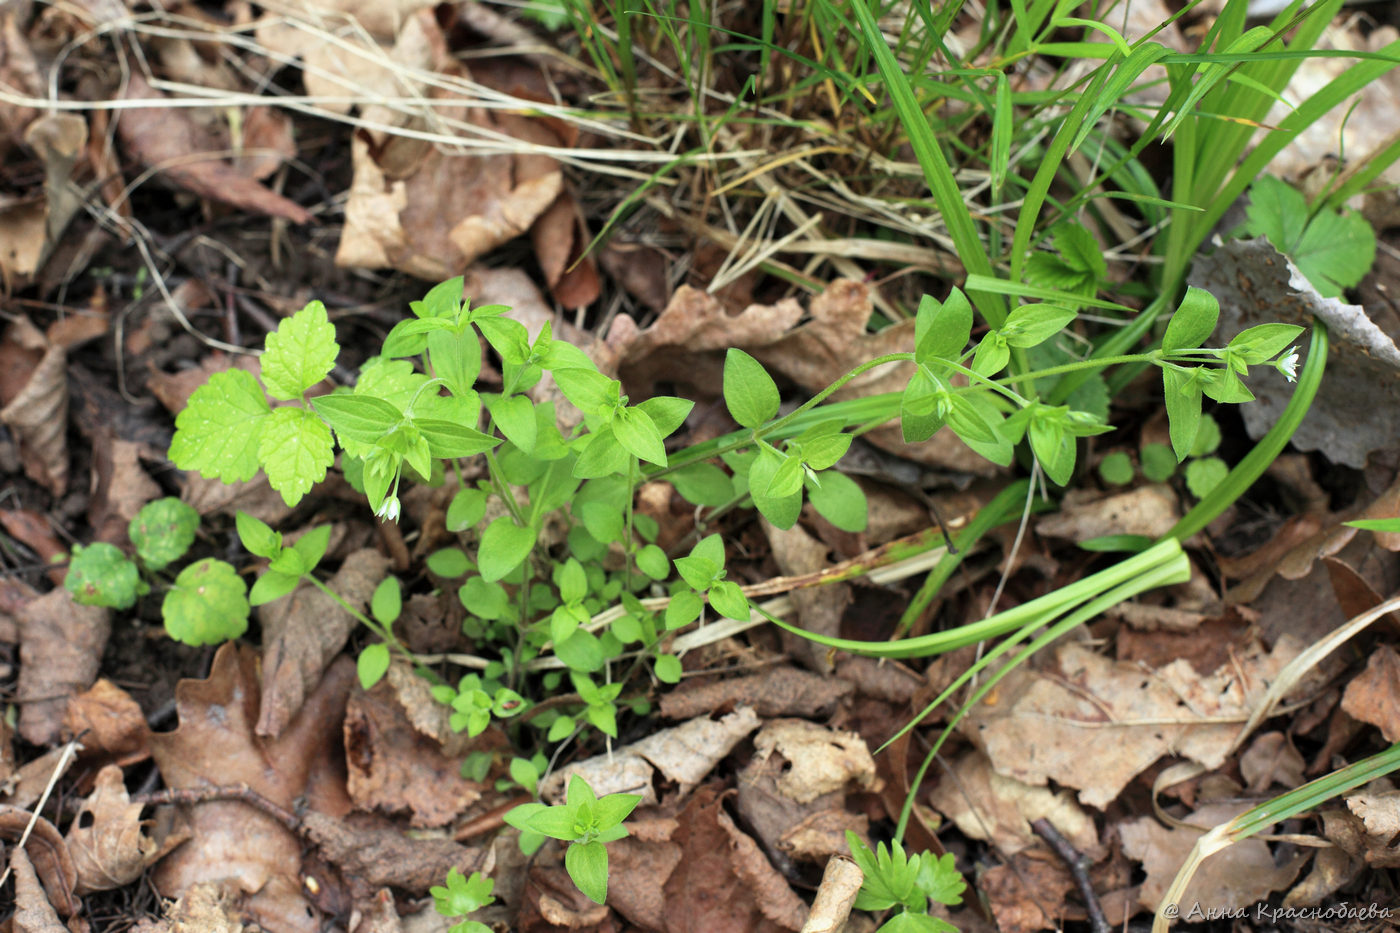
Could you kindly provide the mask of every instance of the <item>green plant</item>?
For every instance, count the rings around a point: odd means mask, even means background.
[[[940,857],[928,852],[907,856],[900,842],[894,839],[888,847],[880,842],[874,853],[858,835],[848,829],[846,837],[852,856],[865,876],[854,906],[860,910],[885,911],[895,907],[901,908],[880,926],[877,933],[956,933],[957,928],[943,919],[927,914],[929,901],[948,906],[961,904],[966,882],[956,868],[952,854],[946,853]]]
[[[1302,193],[1271,175],[1263,175],[1250,188],[1244,231],[1251,236],[1266,236],[1278,251],[1289,257],[1323,297],[1336,297],[1360,282],[1373,263],[1377,247],[1375,234],[1366,219],[1354,211],[1339,211],[1320,204],[1315,209],[1310,207]]]
[[[491,928],[482,922],[465,919],[467,915],[495,902],[491,893],[495,882],[478,872],[473,872],[469,878],[465,878],[456,867],[450,868],[444,886],[435,886],[429,889],[434,899],[434,907],[439,915],[448,919],[462,918],[449,927],[449,933],[490,933]]]
[[[568,785],[566,803],[554,806],[536,803],[522,804],[505,815],[506,822],[520,830],[568,842],[564,864],[572,880],[587,897],[601,905],[606,899],[608,872],[606,843],[626,837],[628,831],[622,823],[641,800],[640,796],[628,794],[610,794],[598,799],[583,777],[575,774]]]
[[[147,503],[128,524],[128,536],[136,552],[135,562],[115,546],[104,542],[74,546],[64,585],[79,604],[129,609],[152,588],[147,579],[159,579],[166,568],[184,556],[194,542],[201,519],[195,509],[175,498],[164,498]],[[246,630],[250,610],[246,586],[230,564],[214,558],[205,558],[186,565],[174,579],[163,583],[166,589],[160,612],[170,637],[189,645],[215,644],[240,635]]]

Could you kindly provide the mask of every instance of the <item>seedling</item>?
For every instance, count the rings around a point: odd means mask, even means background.
[[[966,882],[956,868],[951,852],[940,857],[929,853],[907,855],[897,839],[888,848],[881,842],[874,853],[858,835],[848,829],[846,836],[852,856],[865,876],[854,906],[858,909],[878,912],[898,908],[879,928],[877,933],[957,933],[957,927],[943,919],[928,914],[929,902],[951,906],[960,905]]]
[[[449,870],[444,886],[433,886],[430,890],[437,913],[447,919],[462,918],[448,928],[448,933],[491,933],[491,928],[482,922],[465,919],[467,915],[493,903],[495,899],[491,893],[494,886],[494,880],[485,877],[479,872],[474,872],[466,879],[456,867]]]
[[[566,870],[579,889],[590,899],[601,905],[606,900],[608,869],[607,843],[623,838],[628,834],[623,822],[641,800],[639,795],[613,794],[598,798],[583,778],[575,773],[568,786],[566,804],[552,806],[536,803],[520,805],[505,815],[506,822],[520,830],[564,841],[569,844],[565,854]]]

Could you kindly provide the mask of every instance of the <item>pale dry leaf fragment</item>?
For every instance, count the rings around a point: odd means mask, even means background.
[[[262,700],[257,726],[258,735],[272,737],[280,735],[322,678],[323,671],[339,654],[350,634],[359,623],[342,605],[321,589],[304,581],[292,594],[257,608],[263,631]],[[364,548],[349,555],[327,586],[356,611],[364,608],[388,570],[388,559],[374,549]]]
[[[830,729],[804,720],[783,719],[769,722],[754,739],[756,755],[763,757],[779,754],[792,764],[790,770],[778,780],[778,789],[799,803],[809,802],[824,794],[842,790],[850,783],[870,791],[878,785],[875,763],[863,739],[858,734]]]
[[[142,803],[132,803],[124,785],[121,769],[115,765],[109,765],[99,771],[94,788],[70,828],[66,841],[77,872],[78,880],[76,891],[79,895],[118,888],[134,880],[163,853],[159,844],[145,833],[149,824],[141,819]]]
[[[81,909],[81,902],[74,893],[77,882],[77,875],[70,854],[62,836],[54,825],[45,818],[15,807],[0,805],[0,841],[13,844],[10,848],[15,852],[23,851],[43,890],[40,896],[63,916],[71,917]],[[26,840],[23,847],[16,844],[22,839]]]
[[[325,859],[338,867],[345,876],[358,878],[375,887],[389,886],[424,895],[432,885],[440,885],[450,869],[455,868],[468,877],[473,871],[486,869],[487,852],[479,848],[463,846],[449,839],[438,837],[415,838],[406,834],[385,819],[372,814],[354,814],[345,818],[335,818],[316,811],[308,811],[303,817],[303,831],[320,849]]]
[[[343,725],[350,797],[360,809],[392,813],[410,811],[412,825],[432,827],[448,824],[482,796],[482,786],[460,775],[460,759],[446,755],[440,743],[414,729],[398,701],[393,686],[383,680],[368,693],[357,690],[350,697]]]
[[[94,684],[110,631],[110,609],[76,604],[67,589],[57,588],[25,605],[18,614],[21,630],[21,665],[17,693],[21,704],[19,732],[27,740],[38,745],[48,745],[58,740],[62,733],[64,714],[70,698]]]
[[[69,467],[66,434],[68,419],[69,393],[66,372],[67,356],[62,348],[52,344],[25,319],[19,319],[9,329],[5,339],[31,350],[42,352],[42,356],[23,388],[0,409],[0,420],[14,431],[18,440],[25,474],[57,496],[66,492]]]
[[[735,825],[731,817],[721,807],[716,814],[717,823],[729,838],[733,869],[753,891],[760,910],[766,918],[788,930],[797,931],[804,926],[808,913],[807,905],[794,893],[789,885],[770,863],[754,840]]]
[[[105,678],[99,678],[92,687],[70,700],[65,711],[63,723],[64,734],[74,737],[81,735],[85,755],[99,754],[106,756],[117,765],[129,765],[146,759],[150,754],[147,739],[149,732],[146,719],[139,705],[128,693]]]
[[[970,750],[952,763],[948,775],[935,786],[929,799],[933,807],[955,822],[960,830],[972,838],[987,840],[1000,852],[1012,855],[1040,843],[1030,824],[1037,819],[1045,818],[1079,851],[1092,857],[1100,853],[1101,849],[1093,819],[1080,808],[1070,792],[1027,784],[996,772],[985,755],[976,750]]]
[[[1261,794],[1275,784],[1291,789],[1302,785],[1305,781],[1304,775],[1306,763],[1301,755],[1283,732],[1271,731],[1257,736],[1247,749],[1241,754],[1239,763],[1241,775],[1251,793]]]
[[[10,865],[14,878],[14,913],[12,920],[14,933],[68,933],[68,929],[60,920],[54,908],[50,903],[24,847],[15,847],[11,856]]]
[[[1377,726],[1388,743],[1400,741],[1400,655],[1391,646],[1382,644],[1369,656],[1365,670],[1348,683],[1342,699],[1341,708],[1355,719]]]
[[[1346,853],[1353,861],[1356,866],[1368,866],[1378,868],[1391,868],[1400,867],[1400,844],[1392,844],[1391,837],[1379,837],[1367,832],[1365,824],[1361,818],[1348,810],[1336,809],[1323,812],[1323,835],[1339,849]]]
[[[704,683],[687,679],[660,698],[660,714],[667,719],[688,719],[732,706],[750,706],[762,719],[783,716],[804,717],[820,717],[830,715],[842,699],[854,692],[850,680],[826,677],[790,666],[781,666],[756,674]]]
[[[163,106],[165,95],[151,87],[138,71],[132,71],[122,97],[129,101],[150,101],[151,106],[123,108],[117,121],[117,133],[123,144],[136,160],[157,171],[175,184],[201,197],[253,212],[286,219],[297,224],[309,222],[312,216],[306,209],[241,173],[219,155],[205,150],[199,144],[196,129],[188,114]]]
[[[716,721],[702,715],[680,725],[659,731],[636,743],[572,764],[553,773],[540,785],[541,798],[557,803],[564,799],[569,778],[574,774],[582,776],[599,796],[614,793],[640,793],[643,805],[656,804],[655,773],[678,785],[681,795],[688,794],[741,740],[759,726],[759,719],[750,707],[740,707]]]
[[[1179,518],[1177,499],[1170,487],[1163,485],[1147,485],[1125,492],[1105,496],[1089,492],[1073,491],[1067,494],[1061,510],[1036,520],[1036,530],[1040,535],[1080,542],[1107,535],[1122,534],[1140,535],[1155,539],[1167,534]]]
[[[844,928],[864,880],[864,875],[852,859],[844,856],[837,856],[830,859],[825,868],[808,916],[801,933],[839,933]]]
[[[1348,809],[1363,822],[1366,832],[1387,844],[1400,834],[1400,791],[1391,790],[1387,792],[1377,793],[1364,793],[1348,796],[1345,800]]]
[[[0,83],[13,89],[16,94],[38,99],[44,95],[45,85],[43,74],[26,38],[22,24],[25,12],[15,4],[0,11]],[[5,101],[0,103],[0,160],[22,141],[25,128],[37,117],[38,112],[35,108]]]
[[[796,860],[821,863],[831,857],[850,851],[845,833],[854,832],[861,838],[869,837],[869,818],[863,814],[854,813],[842,806],[821,810],[808,816],[785,831],[776,841],[776,847]]]
[[[961,727],[987,754],[997,772],[1039,786],[1051,780],[1079,790],[1080,803],[1103,809],[1131,780],[1165,754],[1181,754],[1211,769],[1219,767],[1232,749],[1245,720],[1286,663],[1299,653],[1300,645],[1286,635],[1268,652],[1257,642],[1215,672],[1202,677],[1188,661],[1178,659],[1154,671],[1134,663],[1113,661],[1077,644],[1061,645],[1045,670],[1015,669],[965,720]]]
[[[1194,260],[1190,283],[1210,291],[1221,303],[1220,323],[1209,345],[1222,346],[1245,328],[1270,321],[1311,327],[1315,318],[1326,324],[1330,338],[1328,373],[1291,442],[1302,451],[1321,451],[1330,461],[1362,469],[1372,451],[1393,447],[1400,432],[1400,352],[1393,340],[1370,319],[1364,307],[1320,296],[1300,272],[1263,237],[1250,240],[1233,240]],[[1249,435],[1256,439],[1276,423],[1295,388],[1272,367],[1257,367],[1250,372],[1249,385],[1257,400],[1239,408]],[[1356,400],[1367,399],[1365,418],[1356,417]]]
[[[1179,901],[1183,905],[1198,905],[1203,910],[1221,910],[1245,907],[1264,900],[1272,893],[1291,884],[1306,861],[1307,853],[1296,853],[1282,864],[1277,864],[1266,842],[1258,838],[1248,838],[1235,843],[1209,857],[1197,872]],[[1143,863],[1146,876],[1137,899],[1144,908],[1155,910],[1193,847],[1204,831],[1231,819],[1248,808],[1249,803],[1224,802],[1204,805],[1187,818],[1188,826],[1166,828],[1150,815],[1120,824],[1119,833],[1126,855]],[[1183,908],[1181,920],[1190,920]]]

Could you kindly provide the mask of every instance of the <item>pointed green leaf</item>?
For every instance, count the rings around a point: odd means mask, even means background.
[[[1214,296],[1199,288],[1189,287],[1180,305],[1169,321],[1162,342],[1162,349],[1167,352],[1201,347],[1214,331],[1219,315],[1219,305]]]
[[[537,531],[534,527],[521,527],[509,516],[501,516],[491,523],[483,534],[478,553],[478,565],[483,579],[489,582],[500,580],[521,564],[528,556],[535,544]]]
[[[357,672],[359,681],[363,689],[367,691],[374,687],[384,676],[390,666],[390,656],[387,644],[380,642],[366,646],[361,652],[357,660]]]
[[[326,309],[320,301],[313,301],[281,323],[275,332],[269,334],[266,341],[266,350],[260,359],[262,383],[270,396],[282,400],[296,399],[327,375],[333,367],[338,351],[334,326],[329,323]]]
[[[727,408],[736,422],[744,427],[757,428],[773,417],[778,411],[780,400],[777,386],[759,361],[738,348],[730,348],[726,355],[723,378],[723,389]]]

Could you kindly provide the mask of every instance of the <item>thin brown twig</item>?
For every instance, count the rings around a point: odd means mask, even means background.
[[[172,788],[131,796],[133,802],[148,804],[170,804],[189,805],[217,801],[238,801],[249,805],[274,818],[292,832],[300,832],[302,823],[300,817],[270,800],[244,783],[228,785],[213,785],[195,788]]]
[[[1092,930],[1096,933],[1112,933],[1112,929],[1107,920],[1088,876],[1088,870],[1091,863],[1088,857],[1079,851],[1045,818],[1039,818],[1031,822],[1032,830],[1047,843],[1066,865],[1080,892],[1085,904]]]

